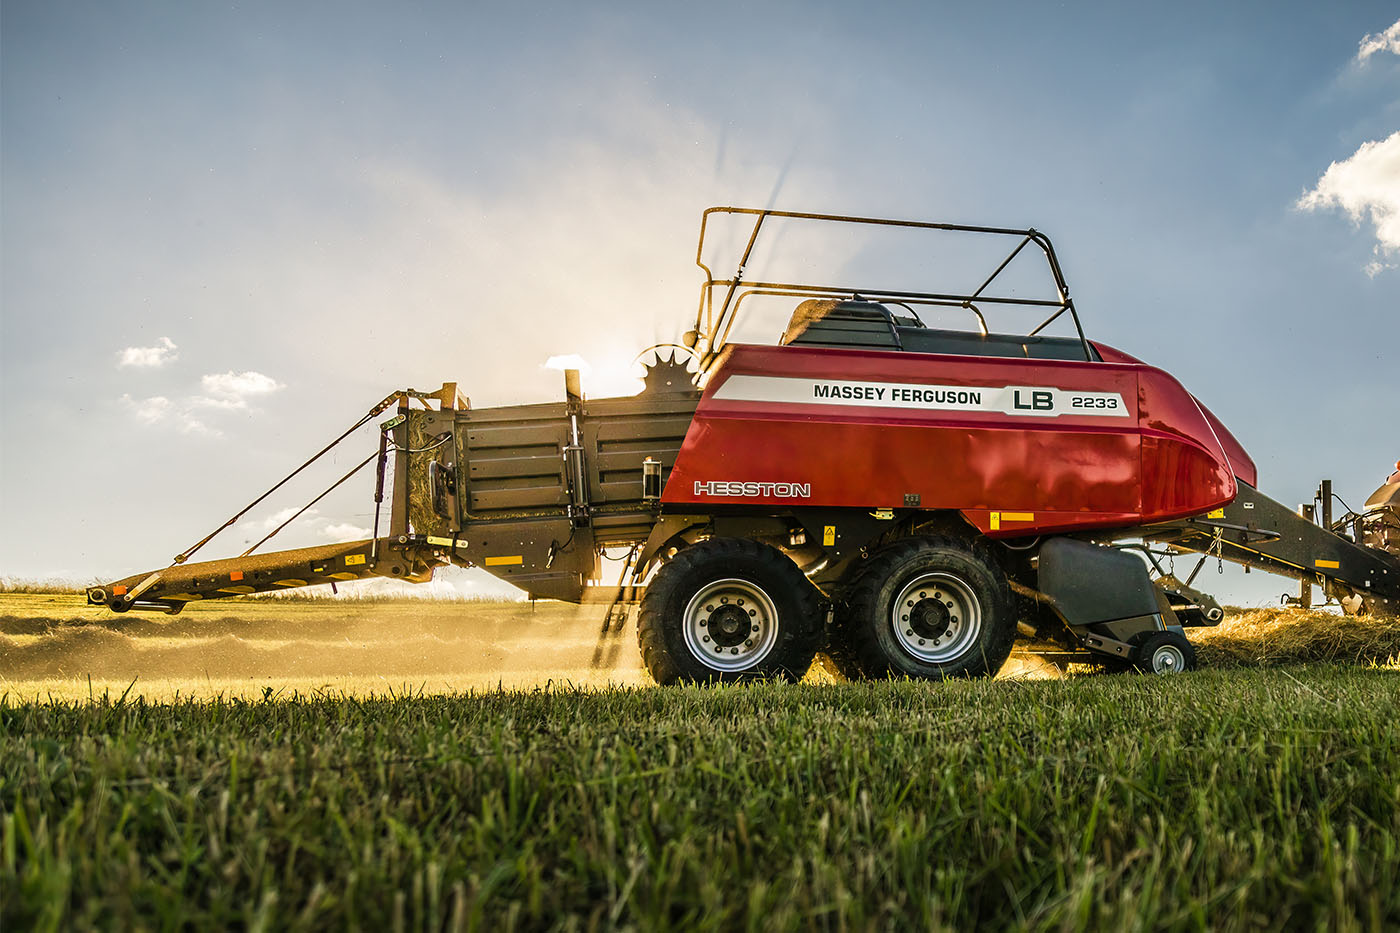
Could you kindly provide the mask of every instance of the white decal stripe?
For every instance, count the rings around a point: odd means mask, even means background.
[[[1131,417],[1122,396],[1113,392],[1095,392],[1039,386],[1015,386],[993,387],[856,381],[739,374],[729,377],[714,393],[714,398],[727,401],[754,401],[799,404],[874,407],[936,411],[958,411],[991,412],[1014,416],[1049,417],[1072,415],[1103,417]]]

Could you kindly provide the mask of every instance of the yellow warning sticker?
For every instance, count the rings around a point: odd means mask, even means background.
[[[1218,508],[1207,513],[1207,519],[1225,519],[1225,512],[1223,508]]]
[[[352,554],[346,556],[344,560],[345,565],[349,566],[354,565],[362,565],[366,563],[366,555],[362,554]]]
[[[834,546],[836,535],[836,526],[831,525],[824,526],[822,542],[824,546]]]
[[[1034,512],[1012,512],[990,511],[989,527],[991,531],[1001,530],[1001,522],[1027,522],[1034,521],[1035,517]]]
[[[1316,559],[1314,562],[1315,567],[1334,569],[1340,569],[1340,564],[1338,561],[1322,559]]]
[[[484,561],[485,566],[523,565],[523,556],[519,555],[513,556],[504,556],[486,557]]]
[[[893,509],[878,509],[871,513],[873,517],[879,520],[891,520],[895,517]]]

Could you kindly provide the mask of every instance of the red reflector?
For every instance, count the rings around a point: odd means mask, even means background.
[[[239,581],[243,579],[244,575],[242,571],[232,571],[230,574],[230,581]]]
[[[114,586],[112,589],[112,594],[115,596],[120,596],[125,595],[127,591],[127,587],[123,586]]]

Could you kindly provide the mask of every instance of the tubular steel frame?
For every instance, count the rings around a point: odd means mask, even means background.
[[[964,308],[975,314],[984,333],[987,325],[975,303],[1054,309],[1050,315],[1025,336],[1035,336],[1066,312],[1070,314],[1087,361],[1094,358],[1049,237],[1033,228],[1020,229],[723,206],[716,206],[703,211],[695,263],[705,272],[694,329],[695,343],[700,346],[701,370],[706,370],[726,344],[744,299],[752,295],[787,295],[797,297],[857,297],[870,300]],[[744,281],[744,273],[764,223],[768,217],[1014,237],[1021,239],[994,271],[971,294],[960,294],[764,281]],[[984,295],[985,291],[1026,246],[1033,243],[1044,253],[1058,296],[1053,300]],[[717,278],[704,261],[704,245],[711,214],[746,215],[756,218],[734,275],[726,279]],[[715,291],[722,286],[725,290],[717,312],[715,306]]]

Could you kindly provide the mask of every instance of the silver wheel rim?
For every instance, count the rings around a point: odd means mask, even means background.
[[[682,629],[686,644],[691,653],[706,666],[721,672],[735,672],[747,670],[761,663],[772,651],[778,640],[779,627],[776,607],[771,599],[760,587],[746,580],[730,578],[715,581],[704,586],[691,598],[684,611]]]
[[[1163,674],[1182,672],[1185,668],[1185,655],[1178,646],[1171,644],[1161,644],[1153,651],[1151,659],[1151,668],[1154,673]]]
[[[906,652],[921,662],[933,664],[949,663],[962,657],[979,638],[983,620],[980,602],[968,584],[958,577],[949,573],[937,572],[919,576],[902,588],[893,605],[890,620],[897,641]]]

